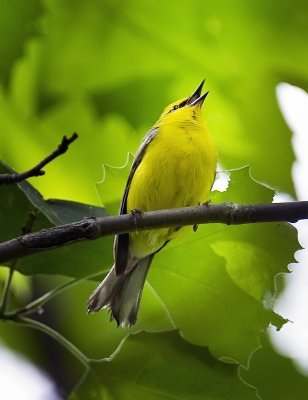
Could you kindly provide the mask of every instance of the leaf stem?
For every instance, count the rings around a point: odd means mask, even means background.
[[[76,358],[88,369],[90,368],[90,359],[82,352],[72,343],[58,332],[53,329],[47,325],[35,320],[25,317],[20,316],[10,320],[23,326],[33,328],[43,332],[51,337],[61,345],[65,348]]]
[[[82,278],[75,278],[55,288],[44,294],[38,298],[24,306],[17,309],[9,313],[6,313],[6,317],[9,319],[14,319],[15,316],[27,315],[40,311],[41,307],[51,300],[56,296],[60,294],[66,290],[86,280],[92,279],[101,276],[103,272],[95,273]]]
[[[8,274],[5,281],[1,298],[0,307],[0,316],[4,315],[6,310],[9,297],[9,294],[12,280],[17,260],[14,260],[9,268]]]

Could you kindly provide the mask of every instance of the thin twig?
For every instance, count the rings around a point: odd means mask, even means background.
[[[37,218],[39,212],[36,208],[35,210],[29,212],[28,217],[28,219],[26,223],[22,228],[22,234],[25,235],[31,232],[34,224]]]
[[[65,153],[68,149],[70,144],[78,138],[78,133],[74,133],[69,139],[65,135],[62,140],[62,141],[58,146],[56,150],[55,150],[48,156],[32,168],[24,172],[20,173],[16,173],[0,174],[0,184],[8,184],[17,183],[22,181],[31,177],[41,176],[45,174],[45,172],[43,169],[46,165],[59,156]]]

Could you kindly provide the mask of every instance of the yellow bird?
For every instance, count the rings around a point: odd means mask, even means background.
[[[154,126],[144,138],[135,156],[122,198],[119,214],[129,213],[135,210],[150,211],[198,205],[208,200],[215,176],[216,164],[216,148],[207,128],[201,109],[208,92],[201,96],[204,79],[192,95],[168,105]],[[114,242],[114,264],[109,273],[89,298],[88,307],[88,312],[93,312],[106,308],[110,308],[111,318],[116,320],[118,325],[127,326],[133,325],[136,321],[143,288],[150,265],[155,254],[159,251],[170,241],[184,232],[185,228],[175,227],[117,235]]]

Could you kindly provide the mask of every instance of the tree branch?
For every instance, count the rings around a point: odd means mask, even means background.
[[[207,204],[200,206],[189,207],[167,210],[134,213],[110,217],[96,218],[89,218],[73,223],[45,229],[35,233],[27,234],[0,244],[0,264],[12,260],[80,241],[96,239],[100,237],[122,233],[169,227],[175,227],[211,223],[219,223],[231,225],[266,222],[282,221],[295,222],[301,219],[308,219],[308,200],[299,202],[293,202],[266,204],[238,204],[229,202],[218,204]]]
[[[59,156],[65,153],[68,149],[70,144],[78,138],[78,133],[74,133],[69,139],[65,135],[62,139],[62,142],[58,146],[56,150],[55,150],[48,156],[32,168],[24,172],[20,173],[16,173],[0,174],[0,184],[8,184],[17,183],[22,181],[31,177],[40,176],[44,175],[45,173],[42,168]]]

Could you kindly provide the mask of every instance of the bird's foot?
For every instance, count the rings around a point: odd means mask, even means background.
[[[211,203],[212,202],[210,198],[209,200],[208,200],[200,205],[204,206],[209,206]]]
[[[132,221],[134,225],[136,230],[137,230],[138,226],[138,223],[143,214],[143,211],[141,209],[137,208],[133,209],[130,212],[132,219]]]

